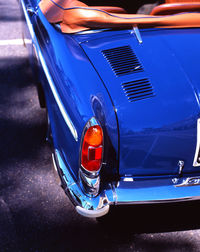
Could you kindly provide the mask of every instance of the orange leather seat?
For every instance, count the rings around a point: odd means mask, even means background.
[[[166,3],[191,3],[192,2],[193,3],[198,2],[200,1],[194,0],[165,0]]]
[[[54,23],[60,22],[62,32],[67,33],[74,33],[90,29],[109,28],[131,28],[135,26],[144,27],[166,27],[175,28],[196,27],[200,27],[200,13],[183,13],[176,15],[159,16],[151,15],[129,14],[117,13],[119,14],[111,14],[111,11],[108,12],[104,10],[103,11],[104,7],[98,7],[98,9],[88,6],[81,2],[73,0],[63,0],[63,6],[59,5],[61,0],[42,0],[39,5],[41,10],[47,18],[49,22]]]
[[[39,4],[39,6],[43,13],[45,15],[49,22],[53,23],[57,23],[62,22],[65,8],[78,7],[90,7],[80,1],[74,0],[57,0],[53,1],[49,0],[41,0]],[[119,7],[109,6],[93,6],[91,7],[97,9],[111,13],[116,13],[125,14],[126,12],[123,8]],[[62,8],[59,7],[61,6]]]
[[[198,3],[197,1],[192,3],[188,2],[179,3],[163,4],[159,5],[153,8],[153,9],[150,15],[168,15],[180,13],[185,12],[200,12],[200,0]]]

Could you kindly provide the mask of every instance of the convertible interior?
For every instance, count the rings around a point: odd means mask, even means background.
[[[137,14],[135,13],[142,14],[149,14],[149,12],[153,7],[163,3],[165,2],[162,0],[146,0],[148,1],[140,0],[129,1],[123,0],[106,0],[108,1],[102,0],[104,1],[98,0],[83,0],[83,2],[89,6],[115,6],[123,8],[128,14]],[[141,13],[142,12],[144,13]]]
[[[200,27],[200,1],[188,0],[165,0],[167,1],[160,0],[156,1],[151,0],[147,1],[141,0],[142,1],[136,0],[131,3],[129,1],[115,0],[109,0],[105,1],[97,0],[85,0],[81,1],[71,0],[42,0],[39,5],[42,12],[50,23],[59,23],[63,33],[74,33],[90,29],[111,28],[131,28],[136,26],[144,28],[151,27],[177,28],[196,27]]]

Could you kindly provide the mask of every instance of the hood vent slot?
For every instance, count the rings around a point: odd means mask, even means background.
[[[106,50],[103,50],[102,52],[104,56],[109,63],[113,71],[117,77],[128,74],[135,73],[143,71],[143,68],[141,64],[133,51],[130,46],[121,46],[123,47],[118,47]]]
[[[122,84],[122,87],[125,93],[125,94],[128,98],[129,102],[131,102],[144,99],[155,96],[155,94],[152,86],[148,79],[144,78],[145,79],[142,79],[125,83]]]

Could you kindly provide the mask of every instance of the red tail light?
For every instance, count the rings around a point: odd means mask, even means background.
[[[102,129],[99,125],[95,125],[89,127],[86,132],[83,139],[81,154],[81,166],[85,169],[90,172],[96,172],[101,168],[103,151],[103,133]]]

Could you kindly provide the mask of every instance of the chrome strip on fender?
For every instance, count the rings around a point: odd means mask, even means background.
[[[21,2],[23,10],[27,24],[28,27],[33,41],[34,41],[35,47],[37,48],[38,56],[39,58],[45,74],[50,86],[52,92],[59,108],[62,115],[74,138],[77,142],[78,140],[78,136],[77,131],[71,120],[64,107],[64,106],[61,101],[60,97],[58,93],[51,77],[47,66],[43,56],[42,55],[39,44],[35,36],[34,35],[34,31],[29,17],[27,13],[25,5],[23,1],[24,0],[21,0]]]

